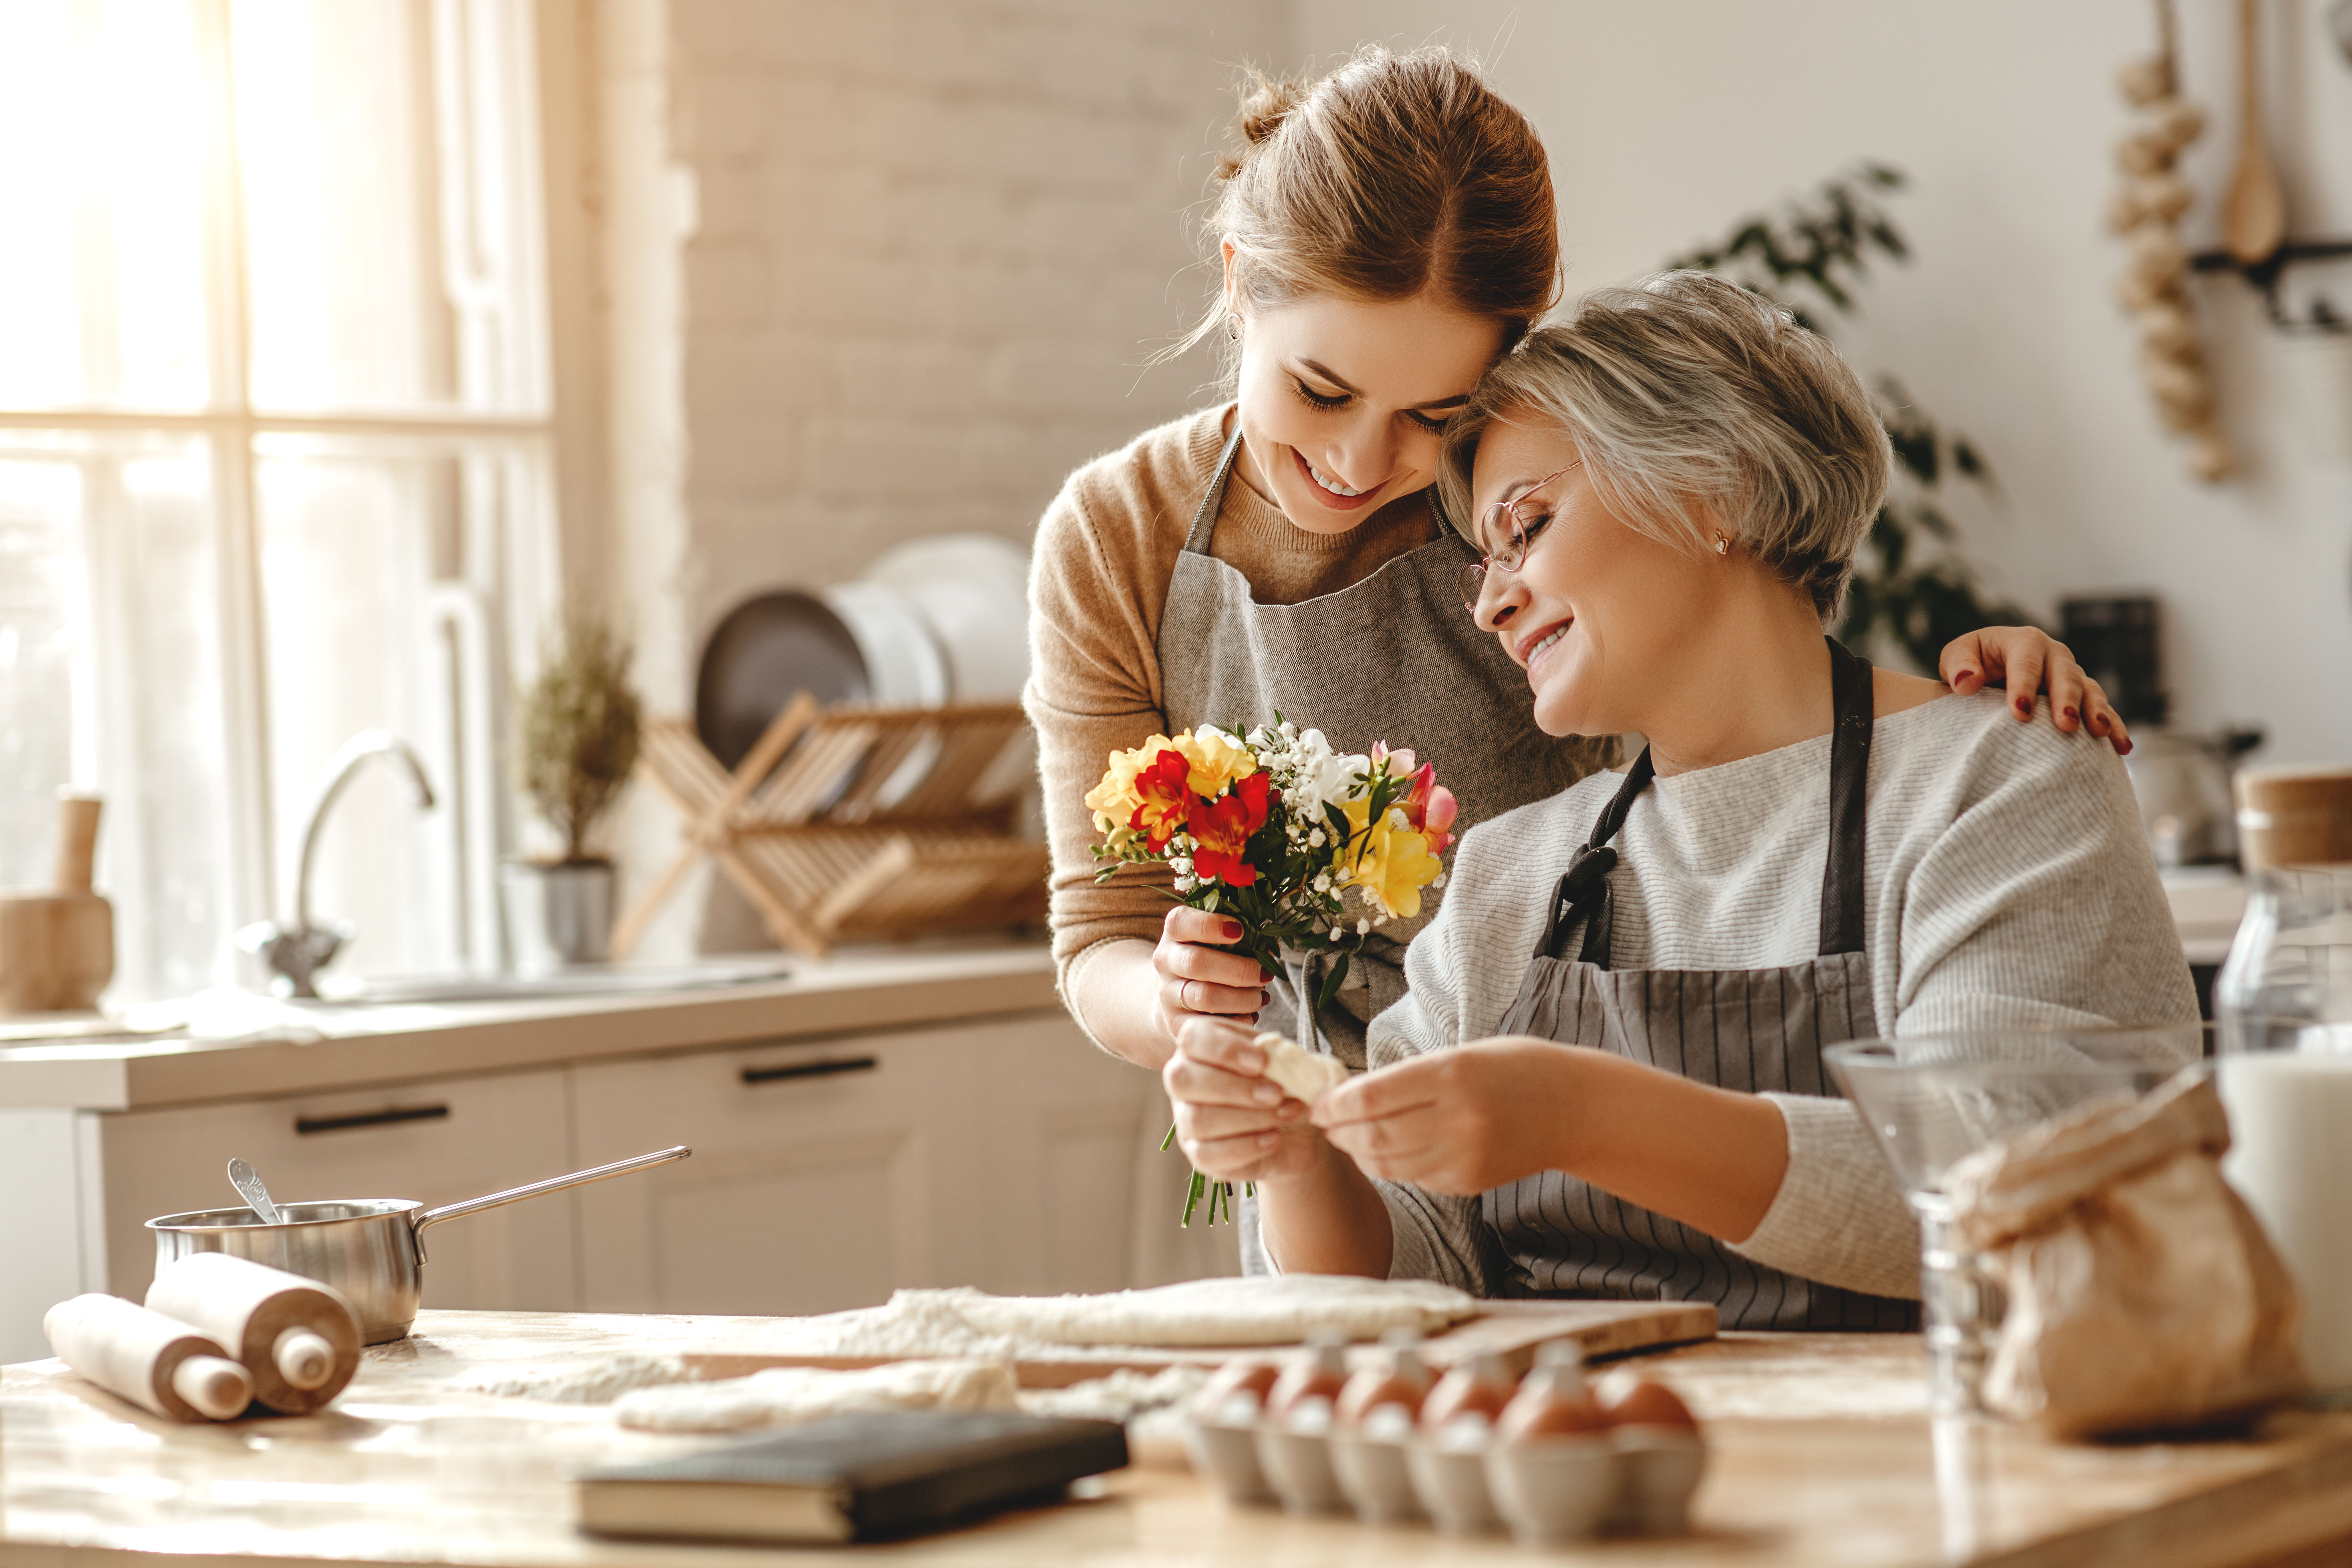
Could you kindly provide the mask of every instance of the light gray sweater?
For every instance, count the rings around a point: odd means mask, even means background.
[[[1998,691],[1944,698],[1876,720],[1868,773],[1864,931],[1879,1033],[1913,1037],[1954,1029],[2194,1022],[2199,1015],[2189,974],[2123,767],[2106,742],[2011,719]],[[1736,970],[1791,965],[1816,956],[1829,823],[1829,736],[1726,764],[1656,780],[1633,807],[1618,844],[1612,964],[1620,969]],[[1441,912],[1407,952],[1408,994],[1372,1022],[1368,1047],[1372,1067],[1496,1035],[1542,937],[1552,889],[1623,775],[1604,773],[1472,829],[1459,847]],[[1873,1295],[1917,1296],[1917,1230],[1859,1114],[1843,1100],[1773,1093],[1788,1129],[1788,1174],[1761,1224],[1736,1250],[1764,1266]],[[1485,1295],[1498,1282],[1465,1277],[1478,1202],[1382,1184],[1394,1228],[1391,1276],[1436,1278]]]

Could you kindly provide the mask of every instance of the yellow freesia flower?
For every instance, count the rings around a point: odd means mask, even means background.
[[[1131,821],[1135,811],[1144,803],[1135,785],[1136,776],[1163,751],[1181,748],[1165,736],[1155,735],[1139,747],[1108,753],[1106,772],[1100,782],[1085,796],[1084,804],[1100,818],[1108,818],[1123,827]]]
[[[1255,756],[1231,736],[1215,730],[1205,729],[1198,732],[1189,732],[1167,743],[1185,757],[1190,764],[1186,785],[1193,794],[1213,800],[1230,784],[1258,771]]]
[[[1378,824],[1373,825],[1348,879],[1366,889],[1387,916],[1410,919],[1421,912],[1421,891],[1443,871],[1443,862],[1430,852],[1426,838],[1411,826],[1403,812],[1391,808]]]

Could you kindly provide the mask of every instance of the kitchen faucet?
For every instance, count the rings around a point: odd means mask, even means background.
[[[334,956],[352,933],[348,927],[314,927],[310,917],[310,880],[315,850],[328,810],[359,766],[372,756],[381,754],[403,765],[415,784],[419,810],[433,810],[436,798],[419,758],[406,743],[386,731],[370,728],[353,736],[330,759],[307,816],[294,887],[294,913],[290,925],[263,921],[237,932],[237,946],[259,958],[277,977],[279,994],[298,998],[317,998],[313,978]]]

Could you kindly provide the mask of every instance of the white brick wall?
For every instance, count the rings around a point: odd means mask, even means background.
[[[700,641],[734,602],[771,585],[842,581],[899,539],[974,528],[1024,541],[1065,474],[1082,460],[1195,405],[1213,369],[1203,355],[1146,372],[1144,355],[1191,321],[1209,285],[1192,234],[1241,61],[1289,63],[1295,0],[1199,0],[1179,6],[1129,0],[587,0],[597,7],[602,59],[604,277],[608,330],[615,580],[642,641],[641,679],[656,710],[684,710]],[[625,888],[644,886],[677,840],[666,805],[636,798],[620,828]],[[751,932],[720,897],[712,931],[698,940],[690,891],[649,945],[653,952],[739,942]]]
[[[683,359],[689,622],[705,629],[741,595],[772,583],[838,581],[905,536],[972,527],[1024,539],[1064,474],[1077,462],[1190,405],[1207,371],[1196,363],[1141,374],[1143,354],[1187,319],[1203,286],[1184,211],[1201,198],[1237,59],[1285,54],[1286,7],[1222,0],[1180,7],[1101,0],[668,0],[672,154],[698,189],[698,228],[684,247]]]

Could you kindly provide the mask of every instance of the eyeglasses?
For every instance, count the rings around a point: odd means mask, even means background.
[[[1482,515],[1484,526],[1479,538],[1502,538],[1501,546],[1462,569],[1459,587],[1465,607],[1475,616],[1489,568],[1515,573],[1523,565],[1528,547],[1528,515],[1521,510],[1544,488],[1580,465],[1581,458],[1533,485],[1512,500],[1494,502]]]

